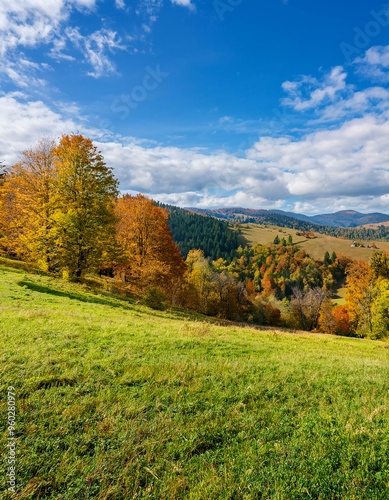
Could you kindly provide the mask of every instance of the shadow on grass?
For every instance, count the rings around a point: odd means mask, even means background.
[[[17,284],[30,290],[35,292],[42,293],[58,297],[63,297],[82,302],[89,303],[104,305],[116,308],[129,309],[128,303],[122,304],[103,298],[97,297],[91,297],[85,296],[81,294],[65,292],[57,290],[44,286],[38,284],[31,281],[19,281]]]
[[[239,245],[244,247],[248,246],[252,246],[251,245],[248,239],[241,233],[239,234],[238,235],[238,241]]]

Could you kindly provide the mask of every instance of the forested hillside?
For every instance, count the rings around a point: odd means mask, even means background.
[[[203,213],[222,220],[234,221],[240,223],[248,223],[267,224],[304,231],[310,231],[336,237],[346,238],[352,240],[366,240],[364,241],[375,240],[380,241],[389,240],[389,227],[380,224],[377,228],[357,227],[349,228],[318,224],[305,220],[301,220],[288,215],[265,210],[260,210],[238,209],[243,213],[236,213],[236,209],[221,209],[217,210],[198,210],[198,213]]]
[[[202,216],[174,206],[158,204],[167,210],[169,215],[168,221],[173,238],[178,245],[183,256],[186,257],[191,249],[199,249],[203,251],[205,256],[215,260],[219,258],[230,260],[234,254],[239,245],[237,232],[231,229],[226,221],[220,221],[212,217]]]

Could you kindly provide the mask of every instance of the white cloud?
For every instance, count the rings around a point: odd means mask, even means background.
[[[171,0],[172,3],[176,5],[187,7],[191,9],[194,9],[194,6],[191,0]]]
[[[298,81],[287,81],[283,83],[282,88],[290,95],[280,101],[283,105],[291,107],[297,111],[303,111],[311,109],[315,109],[318,107],[335,101],[340,92],[346,90],[346,82],[347,74],[341,66],[338,66],[333,68],[329,74],[325,75],[321,81],[310,76],[304,76]]]
[[[80,109],[59,102],[55,108],[50,108],[41,101],[30,101],[21,93],[0,95],[0,111],[2,118],[0,125],[0,159],[9,164],[17,160],[19,152],[45,136],[60,137],[63,133],[80,132],[94,140],[105,157],[107,164],[113,166],[120,181],[121,189],[130,192],[142,192],[159,200],[184,206],[239,206],[265,208],[279,208],[310,213],[350,208],[368,211],[373,210],[388,211],[389,185],[389,166],[387,160],[389,156],[389,115],[369,114],[359,118],[351,119],[331,130],[318,130],[298,138],[284,137],[263,137],[252,145],[244,158],[221,151],[212,153],[197,149],[166,147],[129,138],[113,137],[103,140],[101,130],[92,128],[80,118]],[[382,88],[371,89],[371,93],[377,93],[383,103]]]
[[[81,10],[88,14],[94,9],[97,0],[52,0],[48,2],[44,0],[16,0],[11,3],[0,3],[0,54],[3,66],[3,76],[7,77],[20,87],[26,87],[26,82],[42,84],[36,74],[41,68],[38,62],[31,62],[27,65],[27,58],[21,53],[23,49],[45,47],[49,56],[56,60],[75,60],[74,56],[68,54],[69,42],[73,44],[72,48],[77,47],[84,57],[84,61],[93,67],[88,74],[94,77],[99,77],[115,71],[115,67],[109,56],[114,52],[124,48],[116,32],[106,29],[97,30],[91,33],[81,34],[78,29],[69,26],[71,15],[74,9]]]
[[[0,53],[3,57],[11,50],[18,47],[34,47],[41,43],[47,43],[54,37],[60,25],[69,18],[72,8],[78,9],[83,8],[92,9],[97,0],[52,0],[48,2],[45,0],[15,0],[12,2],[4,2],[0,3]]]
[[[385,46],[378,46],[372,47],[366,51],[364,57],[355,59],[355,63],[358,67],[358,72],[371,79],[387,83],[389,80],[389,45]]]
[[[382,87],[371,87],[363,90],[350,93],[345,97],[339,97],[338,101],[325,107],[320,110],[320,117],[313,123],[321,123],[331,121],[338,121],[346,117],[355,116],[363,116],[367,113],[377,112],[381,113],[389,109],[389,90]]]
[[[299,140],[266,138],[262,138],[248,153],[248,157],[257,161],[266,169],[276,168],[280,170],[283,184],[290,196],[309,199],[345,196],[357,197],[362,196],[381,196],[387,194],[389,190],[389,169],[386,158],[389,154],[389,143],[387,139],[389,131],[389,121],[373,116],[366,117],[349,121],[337,129],[314,132]]]
[[[78,28],[67,28],[65,31],[66,35],[73,44],[78,47],[80,51],[84,54],[85,60],[92,66],[93,71],[88,72],[88,75],[97,78],[115,72],[115,66],[109,57],[107,53],[112,53],[118,50],[124,50],[125,48],[120,39],[118,38],[117,33],[111,30],[104,29],[96,31],[89,35],[83,36],[80,32]]]
[[[123,50],[127,48],[117,32],[104,26],[104,18],[99,15],[97,17],[104,27],[92,32],[81,32],[77,26],[72,25],[72,15],[76,9],[89,16],[98,14],[99,1],[95,0],[15,0],[11,2],[0,2],[0,57],[2,61],[3,72],[0,77],[10,79],[17,87],[25,87],[25,80],[30,79],[32,83],[41,84],[40,78],[37,74],[37,67],[22,68],[19,62],[20,57],[27,59],[22,51],[26,49],[44,49],[46,54],[57,62],[73,61],[80,59],[92,68],[87,73],[91,77],[98,78],[116,72],[112,55],[119,50]],[[127,43],[145,40],[146,35],[150,33],[153,25],[157,20],[158,13],[164,4],[163,0],[138,0],[127,7],[125,0],[115,0],[115,6],[128,14],[131,6],[139,20],[130,19],[135,33],[123,35]],[[194,4],[189,0],[170,0],[175,4],[194,9]],[[74,48],[83,55],[83,59],[74,54]],[[138,50],[133,48],[133,53]]]
[[[362,117],[367,113],[385,113],[389,108],[389,90],[383,86],[368,86],[360,90],[354,85],[347,83],[348,76],[343,67],[337,66],[320,79],[305,74],[298,81],[287,81],[282,84],[282,88],[289,95],[280,101],[282,105],[300,113],[311,113],[309,125],[331,122],[337,122],[355,117]],[[372,80],[378,80],[384,83],[389,81],[389,47],[371,47],[363,56],[354,60],[351,69],[356,71],[357,76],[362,74]],[[316,118],[312,121],[312,113]]]
[[[20,152],[29,147],[43,137],[48,136],[56,138],[61,136],[64,133],[76,132],[80,126],[76,121],[71,118],[66,118],[63,113],[57,112],[49,108],[41,101],[28,101],[23,93],[18,92],[6,95],[0,95],[0,112],[2,119],[0,122],[0,160],[9,165],[17,161]]]

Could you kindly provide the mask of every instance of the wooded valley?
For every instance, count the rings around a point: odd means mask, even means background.
[[[373,252],[370,262],[355,261],[343,255],[326,252],[320,260],[312,257],[290,238],[275,238],[271,245],[240,245],[238,223],[229,224],[211,217],[194,214],[179,208],[159,204],[141,194],[121,196],[116,178],[91,140],[80,135],[64,135],[58,143],[44,139],[35,147],[22,152],[20,162],[6,170],[1,179],[0,204],[0,250],[4,256],[23,260],[44,271],[71,280],[81,280],[88,276],[100,276],[106,287],[141,298],[154,308],[182,307],[227,320],[352,336],[379,338],[387,336],[389,329],[389,254],[382,251]],[[334,305],[332,298],[336,290],[345,282],[347,287],[346,304]]]

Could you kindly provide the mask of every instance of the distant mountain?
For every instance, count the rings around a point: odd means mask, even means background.
[[[310,218],[312,221],[319,224],[336,227],[356,227],[369,224],[377,224],[389,221],[389,216],[382,213],[376,213],[364,214],[356,211],[345,210],[330,214],[317,215]]]
[[[333,227],[350,228],[371,224],[377,224],[384,223],[389,221],[389,215],[381,213],[375,213],[365,214],[355,211],[349,210],[339,211],[335,213],[325,214],[312,216],[279,210],[251,209],[247,209],[238,207],[232,208],[208,209],[188,208],[187,210],[203,215],[207,215],[227,220],[236,219],[249,221],[253,219],[262,219],[271,223],[275,216],[286,217],[296,220],[318,225]]]

